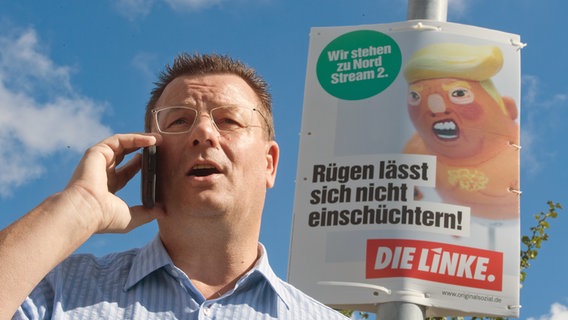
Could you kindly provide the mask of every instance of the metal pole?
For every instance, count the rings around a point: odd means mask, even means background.
[[[425,19],[445,22],[447,19],[447,12],[448,0],[408,0],[408,13],[407,18],[408,20]]]
[[[425,307],[420,305],[404,302],[390,302],[386,303],[380,304],[377,310],[376,319],[381,320],[421,320],[425,319]]]
[[[448,0],[408,0],[408,11],[407,20],[431,20],[445,22],[447,21],[447,12]],[[389,302],[378,305],[376,316],[377,320],[421,320],[425,319],[425,307],[417,304],[406,302],[395,302]]]

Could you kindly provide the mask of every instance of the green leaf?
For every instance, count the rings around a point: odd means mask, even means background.
[[[550,228],[550,224],[546,221],[542,220],[544,221],[540,221],[540,225],[544,228]]]

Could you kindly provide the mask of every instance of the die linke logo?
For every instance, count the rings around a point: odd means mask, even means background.
[[[394,239],[368,239],[366,251],[366,279],[378,278],[407,277],[469,287],[501,291],[502,287],[503,254],[499,252],[434,242]]]

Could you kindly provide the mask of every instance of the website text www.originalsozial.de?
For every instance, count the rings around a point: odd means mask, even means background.
[[[501,303],[502,299],[498,297],[489,295],[482,295],[475,293],[474,294],[470,293],[456,292],[446,291],[442,291],[442,295],[451,297],[460,298],[466,300],[475,300],[488,302],[495,303]]]

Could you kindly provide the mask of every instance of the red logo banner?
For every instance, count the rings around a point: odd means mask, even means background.
[[[502,291],[503,253],[481,249],[435,242],[398,239],[368,239],[366,251],[366,279],[381,278],[407,277],[462,286],[499,291]]]

